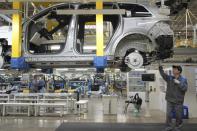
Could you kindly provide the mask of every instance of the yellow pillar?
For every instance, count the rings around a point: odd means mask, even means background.
[[[21,41],[22,37],[21,39],[22,35],[22,14],[20,13],[15,13],[17,14],[13,14],[12,19],[12,58],[17,58],[21,57],[21,49],[22,39]],[[13,9],[20,10],[22,9],[22,4],[19,2],[13,2]]]
[[[57,26],[58,26],[58,22],[50,20],[47,20],[47,26],[46,24],[48,31],[54,30],[52,29]]]
[[[97,14],[96,17],[96,52],[97,56],[104,56],[104,42],[103,27],[103,14]],[[103,1],[101,0],[97,0],[96,3],[96,9],[98,10],[102,10],[103,8]]]

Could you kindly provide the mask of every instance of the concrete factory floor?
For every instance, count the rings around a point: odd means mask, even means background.
[[[160,123],[164,123],[165,121],[165,114],[162,112],[158,110],[152,110],[150,111],[151,115],[151,117],[147,118],[148,117],[144,117],[144,113],[143,109],[139,116],[136,117],[132,112],[130,109],[127,114],[124,114],[124,100],[119,99],[118,106],[118,115],[103,115],[103,109],[102,100],[97,98],[91,98],[89,102],[89,109],[88,113],[80,116],[70,114],[63,117],[54,116],[48,117],[36,117],[16,116],[12,116],[0,117],[0,131],[42,131],[55,131],[55,130],[61,123],[66,122],[89,122],[110,123]],[[185,122],[187,123],[197,123],[197,119],[190,119]]]

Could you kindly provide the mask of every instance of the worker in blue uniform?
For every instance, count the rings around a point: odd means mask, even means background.
[[[166,96],[165,98],[167,102],[166,120],[166,127],[165,131],[171,131],[173,130],[172,117],[172,112],[175,111],[176,117],[176,124],[174,130],[176,131],[180,131],[183,123],[182,118],[183,109],[184,97],[188,87],[187,79],[181,75],[182,71],[182,67],[178,65],[174,65],[173,67],[172,65],[173,71],[172,69],[173,75],[169,75],[165,73],[162,66],[159,67],[159,71],[164,80],[167,82]]]
[[[43,77],[39,77],[41,78],[38,80],[38,89],[39,93],[45,93],[45,81]]]

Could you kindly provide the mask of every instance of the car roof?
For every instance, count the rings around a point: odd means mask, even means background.
[[[162,15],[158,13],[158,7],[155,5],[156,6],[152,5],[151,5],[147,2],[142,2],[138,3],[134,2],[105,2],[103,3],[107,3],[122,4],[130,4],[142,6],[147,9],[147,10],[151,12],[152,15],[153,13],[153,16],[160,16]],[[79,6],[85,4],[83,5],[88,4],[93,4],[96,2],[90,2],[84,3],[80,2],[82,3],[76,3],[72,2],[70,3],[62,3],[56,4],[50,7],[43,9],[46,10],[44,9],[49,9],[59,5],[59,6],[64,4],[64,5]],[[43,11],[42,9],[41,13]]]

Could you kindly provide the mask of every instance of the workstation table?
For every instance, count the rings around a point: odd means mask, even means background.
[[[29,117],[31,113],[29,112],[33,111],[36,117],[41,111],[42,111],[42,108],[44,113],[42,114],[47,114],[46,111],[47,108],[53,108],[54,110],[53,114],[58,112],[55,112],[55,109],[60,109],[60,116],[62,116],[64,114],[65,108],[67,112],[71,109],[74,110],[75,106],[76,99],[74,99],[74,93],[17,93],[15,94],[0,94],[0,98],[4,98],[3,101],[0,102],[0,105],[3,107],[0,109],[4,110],[2,112],[3,115],[10,114],[12,113],[8,113],[10,109],[13,109],[14,114],[28,114]],[[26,113],[23,112],[27,110],[27,113],[25,112]],[[9,98],[11,97],[12,99]]]

